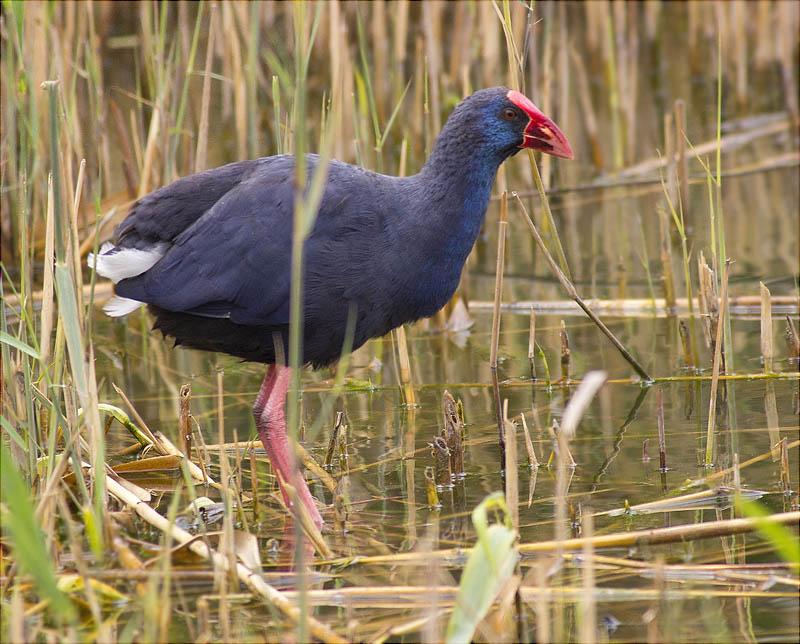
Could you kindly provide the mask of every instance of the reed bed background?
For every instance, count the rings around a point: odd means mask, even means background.
[[[798,584],[797,493],[798,114],[797,2],[741,2],[188,3],[3,3],[0,195],[2,244],[2,531],[0,581],[3,640],[209,641],[256,638],[460,641],[446,626],[462,582],[461,610],[480,640],[547,641],[614,639],[616,624],[594,616],[599,604],[626,603],[619,611],[638,625],[621,637],[658,641],[686,636],[679,624],[698,594],[713,597],[719,612],[693,627],[692,637],[749,641],[789,633],[798,618],[784,611],[773,630],[754,624],[753,603],[796,601]],[[334,426],[326,469],[316,473],[336,509],[332,534],[311,536],[315,558],[274,527],[284,520],[266,473],[258,477],[247,408],[254,372],[181,350],[173,363],[166,344],[149,335],[146,315],[112,327],[94,307],[111,292],[85,268],[85,255],[110,235],[135,199],[186,174],[241,159],[307,150],[395,175],[420,169],[449,111],[472,90],[501,83],[520,88],[563,129],[576,149],[576,163],[515,159],[498,176],[497,197],[454,303],[440,316],[358,352],[334,374],[304,374],[303,407],[289,399],[297,430],[320,443],[321,427]],[[669,507],[629,509],[610,524],[599,487],[648,391],[614,350],[596,335],[586,319],[568,324],[548,316],[547,301],[565,307],[566,293],[525,229],[521,209],[529,210],[555,262],[639,359],[671,407],[691,406],[697,426],[699,468],[691,481],[667,484],[669,427],[661,436],[661,495],[697,519],[670,532],[641,530],[631,517]],[[477,503],[490,489],[435,485],[457,471],[452,460],[431,461],[414,436],[426,417],[441,425],[441,387],[478,392],[464,402],[443,403],[452,441],[482,406],[506,438],[505,499]],[[377,472],[376,497],[387,462],[404,466],[402,531],[389,545],[359,519],[348,482],[360,472]],[[574,466],[590,461],[591,445],[575,432],[593,382],[607,436],[613,409],[625,420],[589,491],[573,491]],[[372,461],[347,458],[373,414],[373,392],[398,390],[403,411],[377,408],[398,431],[398,451]],[[737,412],[735,381],[764,382],[765,449],[739,455]],[[468,323],[485,351],[469,373],[425,359],[428,343],[444,355],[454,351],[436,330]],[[511,563],[490,570],[494,586],[469,573],[465,557],[489,528]],[[780,500],[771,503],[772,520],[746,495],[739,477],[769,461]],[[677,562],[651,544],[719,538],[699,561]],[[134,384],[122,347],[133,344],[144,357],[145,390]],[[156,418],[169,427],[193,428],[194,445],[183,444],[147,426]],[[496,429],[466,441],[473,454],[496,449]],[[550,514],[519,522],[525,498]],[[658,334],[644,332],[636,320],[666,316]],[[660,403],[641,407],[655,426],[665,424]],[[549,494],[535,493],[538,467],[553,481]],[[733,536],[755,530],[763,537],[748,549]],[[449,499],[456,509],[447,522],[435,508]],[[421,486],[423,463],[433,463],[428,492]],[[349,390],[344,414],[332,421],[333,409]],[[641,562],[624,555],[633,546],[647,549]],[[281,572],[301,552],[307,565]],[[549,536],[526,540],[535,524]],[[493,523],[477,507],[508,518]],[[687,498],[699,487],[714,498]],[[130,459],[144,445],[149,459]],[[115,369],[96,373],[101,358]],[[494,325],[479,312],[494,309]],[[191,373],[195,391],[181,387]],[[600,366],[608,375],[584,376]]]

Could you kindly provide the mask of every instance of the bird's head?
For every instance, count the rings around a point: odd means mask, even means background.
[[[463,100],[453,113],[452,120],[459,123],[458,127],[464,131],[470,131],[471,139],[480,145],[491,147],[504,158],[512,155],[524,148],[537,150],[563,158],[573,159],[573,152],[565,136],[550,118],[544,114],[522,93],[504,86],[480,90]]]
[[[540,150],[549,154],[568,159],[573,159],[573,153],[567,139],[554,122],[539,110],[526,96],[515,90],[509,90],[506,95],[507,101],[513,105],[502,108],[502,117],[506,121],[515,124],[517,133],[520,123],[524,124],[522,131],[522,142],[518,147]]]

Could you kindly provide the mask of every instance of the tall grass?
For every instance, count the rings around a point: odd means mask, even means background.
[[[109,562],[118,516],[112,514],[105,485],[107,452],[102,402],[118,402],[115,392],[95,374],[94,299],[105,288],[84,270],[83,257],[111,234],[133,200],[188,173],[240,159],[287,152],[321,154],[315,173],[305,176],[305,164],[299,164],[292,255],[293,282],[289,363],[301,366],[302,241],[311,229],[324,186],[327,160],[335,157],[389,173],[412,173],[422,166],[440,126],[457,101],[475,88],[507,82],[522,88],[563,127],[584,160],[591,157],[598,171],[606,158],[617,171],[659,147],[664,108],[643,101],[650,71],[638,68],[634,52],[649,53],[661,47],[664,13],[689,14],[690,59],[705,60],[716,50],[716,107],[712,130],[702,126],[706,104],[687,106],[687,131],[716,134],[716,166],[706,165],[712,247],[719,277],[731,245],[723,220],[723,121],[760,105],[729,107],[724,88],[752,81],[742,70],[744,51],[755,51],[759,69],[774,69],[788,112],[796,116],[796,4],[760,4],[755,29],[746,28],[743,6],[692,4],[686,9],[656,2],[645,5],[557,5],[506,1],[487,3],[155,3],[3,2],[1,35],[0,220],[2,259],[0,342],[3,375],[0,456],[2,460],[2,539],[13,555],[3,560],[0,599],[4,618],[0,639],[22,632],[30,640],[53,636],[68,639],[111,633],[98,623],[87,625],[59,583],[63,550],[86,556],[88,568],[99,569]],[[588,181],[595,171],[588,162],[537,165],[531,160],[505,168],[501,184],[536,186],[546,223],[547,242],[567,275],[567,254],[558,236],[559,204],[546,201],[546,189]],[[171,584],[153,582],[146,594],[146,636],[156,640],[166,635]],[[681,240],[685,291],[692,296],[688,266],[693,244],[680,201],[671,213]],[[295,436],[300,426],[300,370],[296,368],[289,400],[289,427]],[[641,226],[644,262],[658,242],[651,226]],[[42,621],[24,620],[15,613],[24,595]],[[617,242],[614,231],[598,227],[597,248]],[[96,623],[98,599],[88,590],[71,596],[85,598]],[[769,25],[779,23],[780,44],[771,48]],[[686,87],[670,77],[658,81],[677,92]],[[726,311],[724,339],[731,343],[730,318]],[[734,36],[745,37],[746,49],[733,48]],[[577,257],[571,258],[576,279],[583,278]],[[731,371],[734,346],[725,352]],[[168,557],[159,564],[169,579]],[[300,641],[309,635],[301,618]],[[537,343],[545,369],[548,357]],[[636,213],[652,222],[654,213]],[[62,483],[69,471],[75,483]],[[146,332],[146,318],[136,320]]]

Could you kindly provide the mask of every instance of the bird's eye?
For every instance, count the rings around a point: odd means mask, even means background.
[[[510,121],[515,119],[517,115],[515,111],[511,108],[505,108],[502,114],[505,119]]]

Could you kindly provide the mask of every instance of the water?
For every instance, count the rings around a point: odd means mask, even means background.
[[[503,488],[489,357],[491,312],[478,304],[493,299],[497,204],[493,201],[484,232],[469,263],[462,294],[475,303],[470,331],[458,334],[436,330],[435,325],[418,325],[409,330],[412,376],[419,407],[405,407],[397,381],[395,350],[389,338],[374,340],[354,354],[347,376],[359,384],[335,398],[331,393],[333,371],[303,372],[303,419],[306,426],[305,447],[322,462],[337,409],[347,412],[350,504],[347,534],[330,535],[329,542],[338,556],[366,556],[472,546],[476,538],[469,513],[488,494]],[[634,372],[592,323],[582,316],[538,314],[536,339],[545,355],[553,386],[546,388],[544,365],[537,356],[538,383],[529,382],[527,312],[502,314],[498,374],[501,398],[508,399],[510,417],[525,413],[539,460],[545,464],[553,452],[548,426],[560,418],[575,386],[560,387],[560,321],[566,321],[572,358],[569,376],[578,379],[589,370],[604,369],[610,380],[587,410],[570,449],[576,462],[568,490],[569,515],[615,510],[668,497],[690,479],[703,478],[710,381],[664,382],[648,388],[628,380]],[[171,347],[136,316],[125,322],[110,322],[97,314],[98,376],[106,379],[100,398],[114,400],[109,383],[121,385],[147,422],[174,437],[177,423],[177,389],[187,381],[193,388],[193,412],[206,443],[217,443],[217,373],[222,370],[225,441],[256,439],[250,408],[263,376],[263,367]],[[660,604],[647,594],[655,587],[653,577],[613,568],[596,573],[600,588],[640,590],[645,598],[598,599],[598,614],[611,640],[640,640],[654,637],[644,618],[659,604],[658,633],[666,639],[747,640],[749,627],[760,638],[782,638],[797,631],[796,588],[779,584],[760,597],[757,583],[712,582],[691,577],[659,582],[665,593]],[[553,209],[578,290],[587,298],[612,299],[621,296],[621,265],[624,269],[625,298],[661,297],[657,207],[664,207],[661,185],[569,191],[553,199]],[[724,179],[723,199],[727,255],[736,260],[731,269],[730,294],[735,296],[755,294],[761,279],[777,295],[796,294],[798,184],[795,169],[782,168]],[[728,382],[715,437],[714,472],[767,452],[780,438],[799,439],[797,364],[783,359],[782,316],[776,316],[776,369],[789,377],[775,380],[749,379]],[[752,563],[776,562],[776,555],[758,533],[658,546],[603,549],[602,555],[669,564]],[[675,317],[637,316],[605,316],[605,322],[654,377],[687,376]],[[463,402],[466,423],[465,478],[452,489],[440,490],[441,509],[432,512],[425,500],[424,468],[433,463],[428,444],[441,429],[441,397],[446,389]],[[567,299],[512,206],[504,286],[504,302]],[[334,576],[310,583],[312,589],[379,586],[420,586],[457,583],[460,566],[433,567],[423,556],[416,563],[395,568],[391,563],[319,569]],[[519,430],[520,544],[554,539],[555,469],[542,466],[534,475],[524,463],[525,447]],[[596,535],[732,518],[732,510],[702,509],[622,517],[596,516]],[[354,636],[373,636],[387,623],[401,623],[419,614],[410,609],[389,609],[375,597],[367,610],[316,608],[315,615],[344,629],[358,615]],[[250,516],[267,572],[287,566],[292,543],[274,503],[258,518]],[[760,374],[758,316],[756,310],[732,317],[733,373]],[[769,457],[742,470],[742,486],[767,492],[760,502],[772,513],[797,508],[797,494],[787,497],[779,490],[779,462]],[[693,257],[703,247],[711,263],[707,185],[702,181],[692,186],[686,217]],[[233,627],[243,637],[269,629],[257,604],[245,604]],[[728,156],[730,167],[744,167],[754,156],[780,154],[781,142],[747,147]],[[656,388],[663,392],[668,472],[659,473]],[[553,584],[580,585],[580,562],[571,558]],[[704,342],[698,320],[699,374],[710,375],[712,357]],[[261,448],[256,448],[262,491],[275,488]],[[519,187],[527,161],[520,157],[509,167],[509,186]],[[523,585],[535,585],[535,556],[522,560]],[[191,597],[215,592],[209,579],[183,589]],[[576,628],[578,609],[571,600],[564,606],[567,629]],[[673,236],[673,265],[680,286],[682,272],[678,239]],[[312,483],[312,493],[330,505],[333,496],[320,483]],[[522,624],[533,629],[533,604],[525,604]],[[798,471],[797,448],[789,450],[790,474]],[[292,589],[295,577],[275,577],[272,582]],[[242,484],[249,491],[249,461],[245,459]],[[131,441],[115,428],[116,447]],[[567,536],[579,536],[578,523],[572,523]],[[570,168],[573,175],[582,172],[580,159]],[[649,461],[643,461],[643,441],[648,441]],[[705,129],[697,138],[712,138],[713,130]],[[733,484],[730,473],[717,483]],[[419,627],[404,637],[420,637]],[[184,633],[178,617],[174,632]],[[217,501],[214,489],[202,492]],[[782,568],[768,575],[788,575]]]

